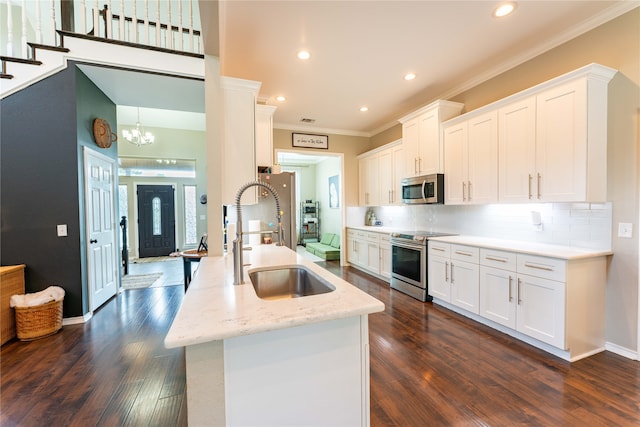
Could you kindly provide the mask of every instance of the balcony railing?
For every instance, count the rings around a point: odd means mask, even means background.
[[[56,46],[60,45],[57,30],[60,30],[114,40],[168,49],[183,52],[202,54],[203,50],[198,4],[197,0],[18,0],[0,0],[0,55],[28,59],[30,54],[27,42]]]

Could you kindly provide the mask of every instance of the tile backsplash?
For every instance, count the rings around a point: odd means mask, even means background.
[[[554,244],[604,250],[611,250],[612,222],[612,203],[593,204],[587,203],[545,203],[543,204],[505,204],[450,206],[444,205],[416,205],[377,207],[371,208],[384,226],[408,230],[420,230],[446,232],[496,238]],[[368,207],[348,207],[346,212],[347,226],[363,225]],[[533,225],[539,216],[541,223],[541,227]]]

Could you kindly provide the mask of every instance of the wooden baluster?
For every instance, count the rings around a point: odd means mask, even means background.
[[[113,21],[111,0],[107,0],[107,7],[105,11],[105,18],[104,16],[105,22],[105,36],[107,39],[111,39],[113,31],[112,30]]]
[[[81,29],[80,27],[81,34],[86,34],[87,32],[87,28],[86,7],[86,0],[81,0],[80,3],[80,21]]]
[[[148,0],[144,0],[145,15],[144,22],[144,27],[145,41],[146,45],[151,45],[150,39],[149,24],[149,9]]]
[[[183,19],[182,14],[182,0],[179,0],[178,3],[178,50],[183,51],[184,51],[183,46],[183,32],[182,34],[183,27],[182,23]]]
[[[21,22],[22,26],[21,33],[22,33],[21,44],[22,58],[28,58],[27,31],[27,23],[26,4],[26,0],[22,0],[21,17]]]
[[[95,37],[99,37],[100,35],[100,11],[98,3],[98,0],[94,0],[93,17],[93,23],[94,21],[93,32]]]
[[[137,14],[137,1],[133,1],[132,4],[133,8],[132,13],[132,23],[131,21],[132,29],[132,42],[134,43],[138,43],[138,35]]]
[[[56,22],[55,5],[55,1],[51,0],[51,15],[50,17],[51,29],[50,31],[52,43],[50,44],[54,46],[57,45],[56,40],[57,40],[56,33]]]
[[[171,49],[173,49],[173,42],[172,23],[171,2],[171,0],[167,1],[167,25],[166,40],[167,40],[166,44],[166,48]]]
[[[126,23],[125,18],[124,4],[124,0],[120,0],[119,5],[118,12],[119,16],[118,23],[118,40],[120,41],[124,41],[125,37],[125,27]]]
[[[156,0],[156,20],[155,18],[156,26],[156,36],[155,43],[157,47],[161,47],[161,33],[160,6],[160,0]]]
[[[35,33],[36,39],[36,43],[41,44],[43,39],[42,34],[42,28],[41,9],[40,0],[36,0],[36,28]]]
[[[189,0],[189,50],[190,52],[194,52],[194,43],[193,22],[193,0]]]
[[[7,32],[8,30],[7,37],[7,44],[6,48],[7,56],[13,56],[13,28],[12,7],[11,0],[7,0]]]

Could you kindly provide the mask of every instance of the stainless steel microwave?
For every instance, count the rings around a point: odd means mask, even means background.
[[[417,177],[406,178],[401,181],[402,193],[402,201],[406,204],[444,204],[444,174],[431,174]]]

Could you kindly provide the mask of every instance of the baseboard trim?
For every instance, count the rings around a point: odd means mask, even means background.
[[[63,318],[62,325],[64,326],[76,324],[81,324],[86,323],[92,318],[92,314],[90,311],[89,313],[85,313],[83,316],[79,316],[67,318]]]
[[[605,342],[605,348],[606,350],[627,358],[634,360],[640,360],[640,354],[636,351],[608,342]]]

